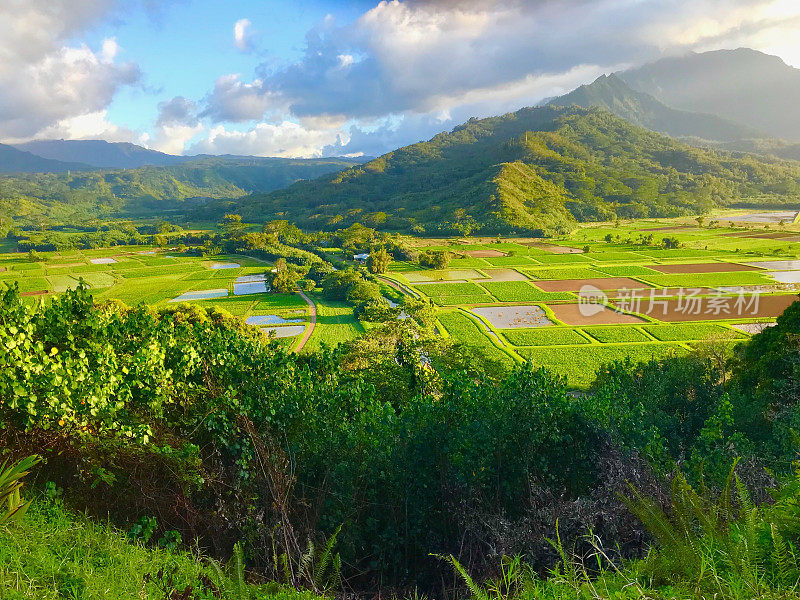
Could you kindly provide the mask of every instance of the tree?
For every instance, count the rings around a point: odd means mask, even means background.
[[[154,244],[162,248],[166,247],[168,244],[168,238],[166,235],[158,234],[153,237]]]
[[[235,214],[226,214],[218,225],[230,239],[236,239],[242,236],[247,226],[242,221],[241,215]]]
[[[316,282],[312,279],[305,278],[299,280],[298,285],[302,290],[307,292],[312,291],[316,288]]]
[[[372,300],[377,300],[382,298],[380,287],[374,283],[366,281],[359,281],[350,287],[346,294],[346,300],[350,303],[356,306],[361,306]]]
[[[366,263],[369,271],[374,274],[378,274],[386,272],[388,266],[392,259],[392,257],[384,246],[371,251]]]
[[[434,269],[443,269],[448,266],[450,259],[449,253],[445,251],[437,251],[433,250],[431,251],[426,251],[421,253],[419,257],[419,264],[422,266]]]
[[[289,269],[282,269],[284,270],[279,270],[272,274],[271,289],[276,292],[281,293],[289,293],[295,291],[300,275],[294,271]]]
[[[351,269],[333,272],[324,277],[322,283],[323,291],[323,295],[326,299],[337,300],[345,300],[348,292],[351,287],[363,280],[363,276],[360,272]]]

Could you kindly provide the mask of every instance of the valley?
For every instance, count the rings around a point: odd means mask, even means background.
[[[0,600],[753,600],[800,600],[800,144],[798,18],[793,3],[649,3],[433,2],[313,3],[243,2],[120,3],[53,0],[47,3],[0,2],[0,436]]]
[[[649,360],[689,353],[706,344],[732,346],[772,322],[796,299],[800,279],[800,224],[792,223],[795,213],[727,211],[699,219],[656,219],[580,226],[567,236],[548,238],[425,238],[401,236],[402,244],[417,253],[438,252],[447,255],[446,268],[428,268],[407,260],[391,261],[380,278],[386,299],[396,302],[406,295],[429,300],[435,307],[440,335],[477,349],[504,364],[530,361],[565,376],[572,387],[585,388],[594,380],[597,370],[611,360]],[[159,309],[185,301],[202,310],[216,309],[257,327],[291,350],[306,336],[308,350],[355,340],[377,324],[357,315],[347,303],[324,298],[321,283],[307,291],[319,317],[312,328],[310,310],[299,294],[268,292],[268,279],[275,262],[236,254],[194,257],[198,249],[121,246],[110,249],[40,252],[35,263],[17,254],[0,255],[0,282],[16,283],[29,303],[86,283],[97,301],[117,300],[133,307],[141,303]],[[342,265],[357,266],[349,252],[317,246]],[[596,313],[587,302],[600,303]],[[676,248],[664,248],[667,237]],[[195,229],[193,236],[209,235]]]

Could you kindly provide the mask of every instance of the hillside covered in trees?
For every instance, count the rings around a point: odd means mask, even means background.
[[[299,224],[317,229],[339,228],[356,221],[375,227],[417,232],[470,233],[546,233],[566,229],[577,221],[694,214],[714,207],[740,204],[792,204],[800,201],[800,165],[767,157],[730,154],[692,147],[632,124],[601,109],[545,107],[524,109],[498,117],[470,121],[430,140],[404,147],[361,165],[311,181],[298,182],[286,189],[232,201],[212,202],[197,212],[208,216],[240,211],[247,219],[267,220],[289,214]]]
[[[284,159],[274,158],[207,156],[171,166],[149,166],[125,170],[101,170],[59,173],[40,173],[0,176],[0,218],[9,218],[20,224],[69,224],[81,222],[84,218],[114,218],[149,217],[182,211],[187,204],[196,205],[212,198],[237,198],[256,192],[266,192],[285,187],[300,179],[310,179],[351,166],[356,162],[348,159]]]

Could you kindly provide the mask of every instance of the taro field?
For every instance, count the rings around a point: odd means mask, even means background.
[[[485,238],[414,240],[418,249],[446,251],[451,258],[447,268],[432,271],[407,262],[390,264],[389,277],[439,306],[439,324],[443,333],[489,356],[503,360],[529,360],[567,376],[572,387],[588,387],[604,364],[618,360],[642,361],[683,354],[707,347],[728,351],[738,342],[770,325],[797,297],[800,284],[800,225],[768,219],[753,221],[741,211],[731,211],[703,219],[643,220],[612,224],[588,224],[559,239],[511,238]]]
[[[116,300],[130,306],[142,304],[157,307],[168,307],[187,302],[200,308],[222,310],[274,336],[287,347],[294,347],[310,325],[310,310],[304,299],[297,294],[277,294],[268,292],[265,272],[271,265],[248,257],[234,256],[197,257],[159,249],[136,246],[106,249],[39,253],[42,260],[30,262],[26,254],[0,254],[0,289],[3,283],[17,283],[21,294],[27,302],[35,302],[77,286],[81,281],[90,288],[97,301]]]

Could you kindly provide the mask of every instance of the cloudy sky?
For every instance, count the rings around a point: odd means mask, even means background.
[[[375,2],[347,0],[0,0],[0,141],[11,143],[37,138],[102,139],[133,142],[170,153],[228,153],[270,156],[374,155],[429,137],[468,119],[507,112],[565,92],[602,74],[677,53],[747,46],[780,56],[789,64],[800,67],[800,0],[414,0]]]

